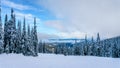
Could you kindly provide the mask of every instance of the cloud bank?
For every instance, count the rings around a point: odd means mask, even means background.
[[[49,20],[49,25],[50,23],[51,22],[51,25],[48,26],[50,26],[55,29],[61,32],[57,34],[64,34],[64,37],[68,37],[70,32],[71,34],[72,32],[72,37],[78,37],[79,33],[80,35],[79,37],[83,36],[83,34],[88,34],[88,36],[95,36],[98,31],[103,38],[107,38],[116,36],[120,35],[120,30],[119,32],[120,26],[119,28],[120,22],[120,5],[120,1],[118,0],[37,0],[39,1],[38,3],[52,12],[56,17],[57,18],[61,20],[60,22],[56,21],[55,19],[54,23],[50,21]],[[57,22],[56,24],[55,21]],[[48,24],[48,22],[46,23]]]

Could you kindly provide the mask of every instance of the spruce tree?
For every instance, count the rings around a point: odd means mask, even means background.
[[[9,41],[10,53],[14,52],[15,54],[16,50],[15,51],[16,47],[16,28],[15,17],[13,9],[11,9],[11,19],[9,21],[9,26],[8,24],[9,30],[8,28],[9,37]]]
[[[43,45],[41,39],[38,45],[38,51],[39,53],[43,53]]]
[[[26,28],[25,24],[26,26],[25,18],[24,16],[23,26],[22,35],[22,41],[21,45],[22,47],[22,51],[23,55],[26,55],[26,48],[27,50],[26,45],[26,39],[27,41],[26,36]]]
[[[9,53],[9,38],[8,35],[9,37],[8,32],[8,18],[6,13],[5,17],[4,30],[4,52]]]
[[[100,36],[98,32],[97,35],[97,42],[100,42]]]
[[[84,46],[84,55],[88,55],[88,44],[87,35],[85,35],[85,39]]]
[[[94,44],[94,41],[93,36],[89,45],[89,51],[88,49],[89,55],[93,55],[93,50],[94,46],[93,48]]]
[[[28,26],[27,37],[27,41],[26,45],[27,49],[27,55],[33,55],[32,49],[32,45],[31,41],[32,43],[31,37],[30,28],[29,24]]]
[[[35,49],[33,41],[34,43],[33,39],[34,41],[34,33],[33,35],[34,31],[32,27],[31,32],[31,36],[30,34],[31,38],[31,41],[30,39],[31,43],[31,49],[33,57],[35,54]]]
[[[34,56],[37,56],[38,54],[37,55],[38,51],[38,40],[37,35],[36,22],[36,18],[34,18],[34,27],[33,31],[34,29],[33,34],[33,40],[34,52],[35,52]]]
[[[0,7],[0,53],[3,53],[3,31],[2,26],[1,13],[1,4]]]
[[[18,21],[17,32],[17,42],[16,49],[16,53],[22,53],[21,40],[21,34],[22,36],[21,29],[21,21]]]
[[[97,56],[101,56],[101,50],[100,39],[99,33],[97,33]]]

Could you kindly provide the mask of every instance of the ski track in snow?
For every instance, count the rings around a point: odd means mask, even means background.
[[[39,54],[39,56],[37,57],[28,56],[24,56],[21,54],[1,54],[0,57],[0,68],[120,68],[120,58],[111,58],[103,57],[87,56],[66,56],[62,55],[48,54]]]

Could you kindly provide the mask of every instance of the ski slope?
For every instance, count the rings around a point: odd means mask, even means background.
[[[28,56],[24,56],[20,54],[1,54],[0,57],[0,68],[120,68],[120,58],[105,58],[101,57],[85,56],[66,56],[62,55],[48,54],[39,54],[39,56],[37,57]]]

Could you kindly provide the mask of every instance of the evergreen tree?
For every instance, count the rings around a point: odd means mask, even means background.
[[[97,51],[96,55],[99,56],[101,55],[101,50],[100,41],[100,37],[98,32],[97,36],[97,40],[96,49],[96,53]]]
[[[27,37],[26,49],[27,47],[27,55],[33,55],[33,51],[32,53],[33,50],[32,47],[31,43],[32,45],[31,41],[32,43],[31,37],[30,28],[29,24],[28,26]]]
[[[43,53],[43,45],[41,39],[38,46],[38,51],[39,53]]]
[[[118,50],[116,46],[117,46],[115,42],[112,49],[113,54],[112,52],[112,57],[116,57],[114,58],[118,57],[117,53],[117,49]]]
[[[43,51],[41,52],[46,53],[46,46],[45,42],[43,42],[42,49]]]
[[[3,31],[2,26],[1,13],[1,4],[0,7],[0,53],[3,53]]]
[[[8,35],[9,37],[8,32],[8,18],[6,13],[5,17],[4,30],[4,52],[7,52],[8,54],[9,50],[9,39]]]
[[[34,38],[34,29],[32,27],[31,32],[31,36],[30,34],[31,38],[31,47],[32,55],[35,56],[35,52],[34,41],[33,42]]]
[[[79,46],[75,46],[75,51],[74,49],[75,55],[80,55],[80,50]]]
[[[63,53],[66,57],[67,53],[67,48],[66,43],[63,43],[63,47],[64,45],[63,49]]]
[[[30,55],[37,56],[38,54],[38,40],[37,36],[36,23],[36,18],[34,18],[34,26],[32,30],[31,31],[30,33],[30,27],[28,24],[28,30],[26,33],[26,24],[25,19],[24,17],[23,26],[23,30],[21,30],[21,23],[22,22],[18,21],[18,25],[16,30],[16,18],[14,12],[13,8],[12,10],[11,8],[11,17],[9,21],[6,13],[5,17],[4,30],[4,34],[3,31],[2,27],[1,12],[1,4],[0,6],[0,53],[3,53],[3,51],[6,53],[23,53],[25,55]]]
[[[37,35],[36,22],[36,18],[34,18],[34,27],[33,31],[34,29],[33,34],[33,40],[34,52],[34,56],[37,56],[38,54],[37,55],[38,51],[38,40]]]
[[[21,40],[21,34],[22,36],[21,29],[21,21],[18,21],[17,32],[17,42],[16,49],[16,53],[22,53]]]
[[[100,42],[100,36],[98,32],[97,35],[97,42]]]
[[[94,41],[93,36],[89,45],[88,55],[89,53],[89,55],[93,55],[94,47]]]
[[[15,51],[16,47],[16,28],[15,17],[13,9],[11,9],[11,19],[9,21],[9,26],[8,24],[9,30],[8,28],[9,37],[9,41],[10,53],[14,52],[15,54],[16,50]]]
[[[22,47],[22,51],[23,55],[26,55],[26,48],[27,50],[26,45],[26,39],[27,41],[26,34],[26,28],[25,24],[26,26],[25,18],[24,16],[23,26],[22,35],[22,41],[21,45]]]
[[[85,37],[84,48],[84,55],[88,55],[88,45],[87,34]]]

